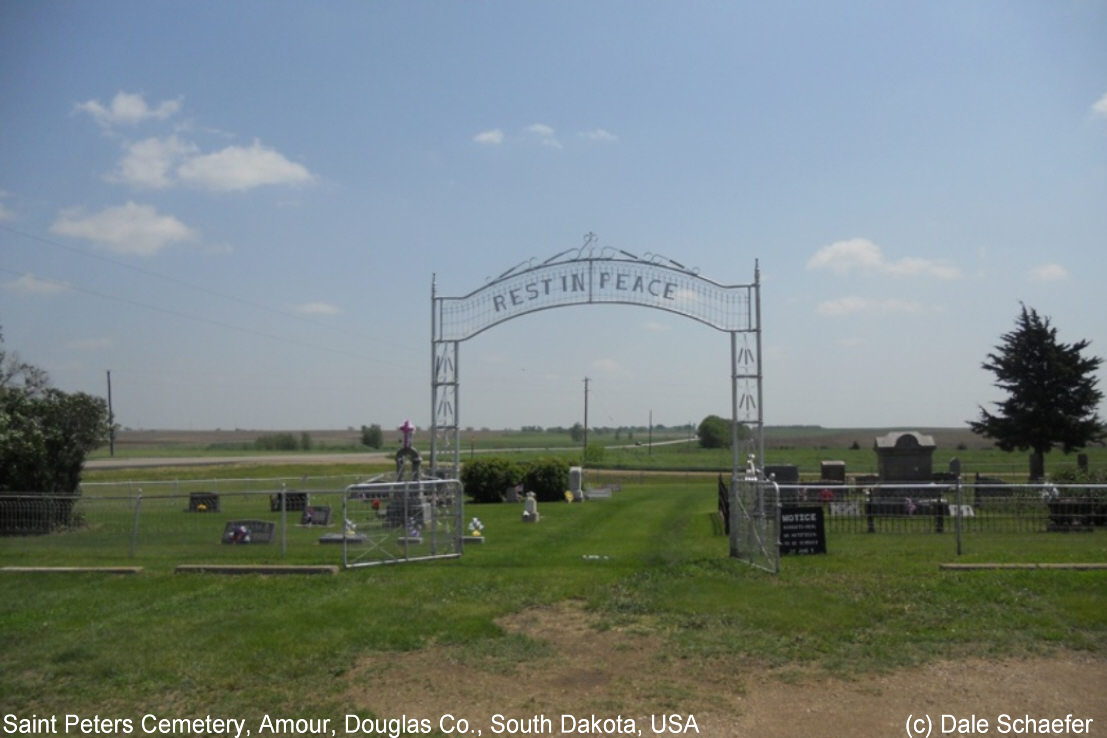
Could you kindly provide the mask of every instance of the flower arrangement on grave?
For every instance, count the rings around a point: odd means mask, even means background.
[[[408,523],[408,536],[412,538],[416,538],[420,537],[421,532],[419,524],[414,517],[410,517]]]
[[[206,512],[207,510],[207,505],[203,503],[201,503],[196,506],[196,511],[199,512]]]
[[[474,517],[469,524],[469,534],[472,536],[482,536],[483,534],[484,524],[478,518]]]
[[[357,525],[348,518],[344,519],[345,527],[345,531],[344,535],[347,537],[351,537],[356,535]]]

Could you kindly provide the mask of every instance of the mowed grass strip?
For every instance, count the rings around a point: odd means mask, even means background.
[[[723,659],[750,669],[801,664],[841,674],[888,669],[944,658],[1017,656],[1076,649],[1101,657],[1107,653],[1107,572],[1057,570],[948,572],[937,567],[953,555],[953,534],[831,535],[827,556],[786,558],[777,578],[728,558],[728,541],[712,534],[715,483],[678,480],[626,486],[611,499],[574,505],[542,503],[538,524],[522,524],[518,505],[468,506],[465,516],[483,520],[487,544],[467,547],[461,559],[347,571],[333,577],[176,575],[167,566],[128,576],[6,574],[0,577],[0,628],[6,644],[0,655],[0,689],[7,712],[44,714],[78,712],[140,716],[147,712],[254,717],[289,705],[288,715],[341,715],[359,707],[343,703],[341,681],[348,670],[382,652],[452,645],[509,659],[549,658],[540,633],[507,634],[496,622],[503,615],[572,599],[586,605],[599,627],[633,624],[663,638],[666,659]],[[1035,534],[972,537],[968,561],[1107,561],[1107,533]],[[206,541],[175,543],[179,564],[231,548]],[[0,552],[0,566],[12,558],[11,538]]]

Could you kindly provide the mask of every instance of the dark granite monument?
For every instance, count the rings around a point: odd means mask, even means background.
[[[933,477],[933,455],[936,445],[932,436],[910,431],[908,432],[893,432],[875,438],[874,449],[878,458],[878,475],[882,483],[917,482],[930,482]]]

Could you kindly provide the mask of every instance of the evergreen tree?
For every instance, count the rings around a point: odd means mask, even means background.
[[[1103,397],[1094,374],[1103,361],[1100,357],[1087,357],[1082,354],[1089,344],[1085,339],[1073,344],[1060,343],[1048,318],[1041,318],[1036,311],[1023,305],[1014,330],[1002,336],[1002,342],[981,366],[996,375],[996,386],[1008,393],[1007,399],[995,403],[997,411],[994,415],[981,407],[979,420],[968,422],[974,432],[993,439],[1002,450],[1030,450],[1041,457],[1057,445],[1065,454],[1104,438],[1104,427],[1096,411]],[[1032,476],[1038,476],[1042,469],[1032,469]]]

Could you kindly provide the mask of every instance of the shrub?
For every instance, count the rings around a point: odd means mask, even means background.
[[[290,433],[276,433],[259,436],[255,441],[255,448],[259,450],[272,451],[293,451],[297,450],[298,446],[296,438]]]
[[[370,426],[361,425],[361,444],[370,448],[378,449],[382,447],[383,443],[382,430],[380,424],[374,424]]]
[[[569,463],[563,459],[550,457],[536,460],[528,464],[523,480],[526,490],[535,492],[536,498],[540,501],[555,502],[564,500],[564,493],[569,484]]]
[[[505,490],[518,484],[523,480],[523,470],[516,462],[500,457],[485,457],[465,462],[460,477],[466,493],[475,502],[502,502]]]
[[[717,415],[709,415],[702,420],[697,430],[699,443],[702,448],[725,448],[731,445],[731,422]]]

